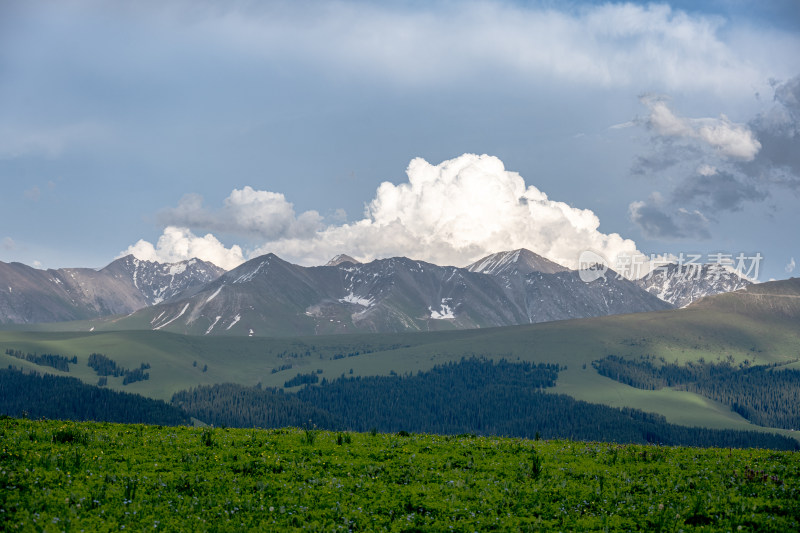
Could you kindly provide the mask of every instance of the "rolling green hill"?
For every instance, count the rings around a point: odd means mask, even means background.
[[[670,363],[729,361],[757,365],[792,362],[800,358],[800,279],[752,286],[745,291],[709,297],[686,309],[498,328],[422,333],[339,335],[287,338],[223,337],[186,336],[159,331],[63,332],[0,331],[0,364],[77,377],[87,383],[97,383],[99,377],[86,363],[92,352],[101,352],[127,369],[149,364],[149,380],[123,385],[121,377],[109,377],[107,387],[167,400],[176,392],[195,386],[227,382],[278,387],[298,374],[313,372],[324,378],[415,373],[446,362],[472,356],[538,363],[557,363],[563,367],[553,392],[567,394],[577,399],[619,407],[634,407],[666,416],[668,422],[714,428],[751,429],[758,428],[720,403],[691,392],[670,389],[646,390],[634,388],[598,374],[591,362],[613,354],[627,359],[650,355]],[[76,356],[78,361],[67,374],[4,354],[6,349]],[[797,362],[786,366],[798,368]]]

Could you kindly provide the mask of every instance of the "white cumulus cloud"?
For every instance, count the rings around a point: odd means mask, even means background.
[[[300,224],[305,214],[295,218],[293,209],[282,211],[283,215],[273,219],[276,210],[270,208],[264,216],[264,205],[289,205],[280,194],[246,188],[232,194],[219,212],[204,211],[197,197],[186,197],[177,208],[169,211],[171,219],[186,222],[186,227],[168,226],[156,245],[141,240],[126,251],[142,259],[175,261],[196,256],[230,269],[248,258],[271,252],[285,259],[304,265],[320,265],[338,253],[345,253],[363,261],[386,257],[403,256],[445,265],[464,266],[490,253],[524,247],[568,267],[577,268],[579,252],[590,249],[605,256],[614,265],[617,256],[637,254],[636,243],[615,233],[606,234],[599,231],[600,221],[593,212],[550,199],[546,194],[524,180],[518,173],[506,170],[501,159],[486,155],[465,154],[435,166],[420,158],[413,159],[406,170],[408,181],[397,185],[385,181],[379,186],[362,219],[351,223],[334,224],[313,230],[291,231],[292,224]],[[264,243],[244,254],[239,246],[226,247],[210,233],[201,239],[190,232],[193,226],[211,227],[215,225],[228,231],[238,228],[245,232],[252,230],[265,237]],[[313,225],[320,223],[315,212],[310,212]]]
[[[585,249],[593,249],[612,259],[619,254],[636,252],[635,243],[617,235],[598,232],[599,220],[592,211],[572,207],[565,203],[552,200],[535,186],[526,186],[524,179],[516,172],[507,171],[499,158],[483,155],[465,154],[457,158],[433,165],[420,158],[412,160],[407,169],[408,181],[397,185],[387,182],[380,185],[374,198],[367,207],[365,218],[354,223],[328,227],[309,239],[288,239],[265,245],[260,251],[271,251],[295,258],[306,264],[319,264],[335,254],[345,252],[361,260],[399,255],[445,264],[461,266],[490,253],[524,247],[569,267],[576,267],[579,253]]]
[[[791,273],[795,270],[796,264],[794,257],[792,257],[789,262],[785,267],[785,272],[787,273]]]
[[[209,227],[216,220],[232,220],[225,210],[234,205],[239,221],[251,221],[266,241],[246,254],[249,258],[271,252],[287,260],[306,265],[322,264],[336,254],[346,253],[362,261],[394,256],[404,256],[440,264],[462,266],[496,251],[526,248],[568,267],[577,268],[579,252],[590,249],[601,254],[614,264],[618,255],[639,254],[634,242],[615,233],[606,234],[599,231],[600,220],[591,210],[575,208],[563,202],[552,200],[543,192],[526,182],[518,173],[506,170],[501,160],[493,156],[466,154],[435,166],[420,158],[413,159],[406,170],[408,181],[397,185],[386,181],[379,186],[362,219],[351,223],[334,224],[308,232],[271,231],[269,219],[260,218],[264,203],[271,205],[277,198],[283,206],[283,195],[246,188],[229,197],[220,215],[203,210],[197,200],[190,197],[170,213],[188,223],[198,214],[202,226]],[[196,237],[187,229],[169,226],[155,246],[142,240],[127,250],[140,258],[172,261],[197,256],[229,269],[244,259],[239,246],[227,248],[210,234],[202,238]],[[294,219],[292,211],[276,222],[301,220],[305,214]]]
[[[283,194],[267,191],[256,190],[246,185],[241,189],[234,189],[224,201],[222,209],[210,210],[203,206],[203,198],[196,194],[189,194],[184,196],[177,207],[164,210],[159,215],[159,219],[164,223],[171,226],[199,228],[207,231],[253,236],[269,241],[282,238],[307,237],[322,228],[322,217],[315,211],[307,211],[297,216],[292,203],[288,202]]]
[[[722,156],[741,161],[752,161],[761,148],[761,144],[756,138],[754,134],[746,125],[733,123],[724,114],[717,118],[691,118],[679,117],[672,112],[664,99],[655,97],[643,97],[643,103],[649,108],[650,112],[647,123],[660,136],[695,139],[717,151]]]
[[[167,226],[155,245],[145,240],[140,240],[123,251],[120,256],[131,254],[142,260],[172,263],[194,258],[205,260],[225,269],[232,269],[245,261],[241,248],[237,244],[227,248],[216,238],[211,233],[201,237],[196,236],[187,228]]]

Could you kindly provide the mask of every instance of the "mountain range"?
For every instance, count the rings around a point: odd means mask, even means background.
[[[223,274],[224,270],[211,263],[196,259],[167,264],[140,260],[129,254],[114,261],[102,269],[72,268],[40,270],[18,263],[0,263],[0,324],[24,324],[81,320],[128,313],[183,295],[187,295]]]
[[[17,324],[90,320],[97,329],[145,329],[197,335],[281,336],[338,333],[424,331],[492,327],[668,309],[683,306],[700,297],[745,287],[751,282],[731,271],[720,272],[707,266],[691,276],[673,264],[640,280],[630,281],[609,270],[601,277],[588,283],[576,272],[525,249],[494,253],[464,268],[445,266],[399,257],[360,263],[347,255],[339,255],[323,266],[303,267],[285,261],[272,254],[257,257],[227,272],[210,263],[195,259],[169,264],[143,261],[131,256],[121,257],[102,269],[37,270],[18,263],[0,263],[0,299],[0,323]]]

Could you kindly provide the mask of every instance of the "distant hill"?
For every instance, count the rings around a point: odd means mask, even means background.
[[[701,299],[689,307],[690,309],[731,311],[756,317],[762,317],[766,319],[783,319],[800,321],[800,278],[791,278],[786,280],[775,281],[759,284],[752,284],[741,290],[734,292],[714,295]]]

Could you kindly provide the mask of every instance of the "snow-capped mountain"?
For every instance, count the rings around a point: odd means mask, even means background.
[[[360,262],[349,256],[345,254],[339,254],[334,257],[323,266],[337,266],[343,263],[348,262],[354,264],[360,264]]]
[[[667,265],[634,282],[621,278],[611,271],[587,284],[579,274],[525,249],[492,254],[464,268],[447,267],[400,257],[361,263],[346,255],[338,255],[322,267],[300,267],[270,254],[251,260],[226,273],[212,264],[196,259],[170,264],[143,261],[131,256],[120,258],[102,269],[37,270],[18,263],[0,263],[0,323],[31,323],[91,319],[113,315],[131,315],[97,327],[162,330],[203,335],[294,335],[357,332],[390,332],[493,327],[682,307],[707,295],[737,290],[752,283],[729,269],[710,264],[692,268]]]
[[[750,280],[742,276],[732,269],[723,265],[711,263],[702,264],[680,265],[672,263],[657,268],[648,274],[636,281],[640,287],[663,300],[679,307],[684,307],[704,297],[721,293],[730,292],[745,288],[753,284]]]
[[[20,324],[79,320],[119,314],[127,314],[152,304],[163,301],[199,287],[219,276],[224,271],[210,263],[194,260],[171,264],[163,264],[136,260],[132,255],[117,260],[102,269],[74,268],[38,270],[19,263],[0,263],[0,323]]]
[[[526,249],[519,249],[511,251],[494,253],[466,267],[468,271],[492,275],[526,275],[532,272],[538,272],[550,274],[569,270],[567,268]]]
[[[495,274],[472,272],[467,268],[445,267],[400,257],[359,264],[349,261],[318,267],[303,267],[289,263],[271,254],[254,259],[228,272],[193,295],[143,309],[132,316],[115,322],[114,327],[140,328],[145,323],[151,329],[193,334],[292,335],[356,332],[384,332],[417,331],[514,325],[553,320],[666,309],[672,307],[631,282],[612,275],[587,283],[581,281],[578,272],[542,263],[550,272],[531,270],[530,263],[518,260],[536,255],[523,250],[509,253],[507,260],[495,261],[509,268],[494,268]]]
[[[154,305],[182,294],[190,293],[192,289],[198,289],[222,275],[226,271],[211,263],[197,259],[192,259],[174,263],[162,263],[140,260],[132,255],[128,255],[113,262],[102,270],[124,282],[132,281],[133,285],[142,295],[148,305]]]
[[[568,273],[568,269],[526,249],[517,250],[495,253],[485,257],[468,266],[467,270],[484,274],[493,277],[497,283],[501,284],[508,296],[518,308],[522,310],[529,322],[538,322],[537,317],[561,313],[558,309],[552,309],[549,305],[542,306],[542,302],[537,296],[535,304],[530,305],[528,295],[533,287],[527,282],[526,278],[533,273],[546,274]]]
[[[152,329],[201,334],[277,335],[339,333],[364,331],[381,332],[478,327],[513,322],[514,317],[502,292],[488,277],[452,267],[443,267],[403,258],[377,260],[363,265],[345,261],[335,266],[303,267],[289,263],[271,253],[250,261],[226,273],[194,296],[151,307],[115,324],[124,327],[127,323],[141,324],[146,317]],[[457,316],[445,309],[448,303],[457,310]]]

